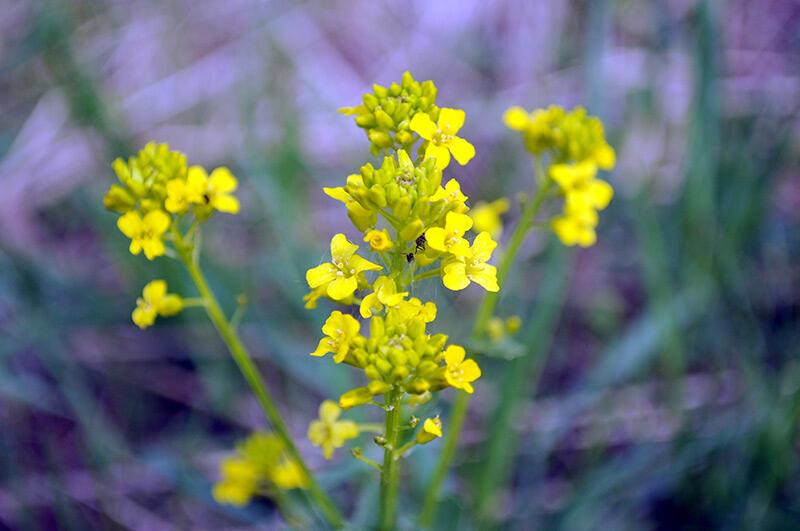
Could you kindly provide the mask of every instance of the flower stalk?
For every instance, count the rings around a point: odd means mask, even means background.
[[[393,529],[395,525],[399,484],[399,468],[400,464],[398,446],[400,421],[402,413],[401,394],[398,390],[393,389],[386,395],[386,402],[390,407],[386,414],[386,428],[385,432],[386,442],[384,446],[384,458],[381,473],[380,506],[380,518],[379,529],[387,531]]]

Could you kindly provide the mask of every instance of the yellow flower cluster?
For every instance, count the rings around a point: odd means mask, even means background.
[[[602,122],[597,117],[589,116],[584,108],[578,107],[570,111],[557,106],[551,106],[545,109],[537,109],[530,113],[519,107],[512,107],[505,112],[504,121],[508,127],[522,134],[526,148],[535,156],[548,156],[550,161],[549,178],[557,184],[564,201],[562,214],[551,221],[551,228],[563,243],[568,246],[579,245],[585,247],[593,245],[596,241],[595,229],[598,223],[598,211],[605,209],[613,196],[613,189],[608,183],[597,178],[598,170],[612,170],[616,161],[615,152],[606,140]]]
[[[340,410],[377,402],[379,396],[413,405],[424,403],[436,392],[450,387],[470,393],[482,371],[461,346],[447,344],[447,335],[430,333],[427,326],[436,319],[436,304],[410,296],[412,284],[436,276],[449,290],[462,290],[473,282],[492,292],[500,290],[495,266],[488,264],[497,245],[489,231],[497,232],[497,224],[483,222],[481,230],[473,237],[469,235],[474,223],[458,180],[452,179],[443,184],[443,174],[453,158],[460,165],[468,164],[475,155],[475,147],[459,135],[465,122],[465,111],[436,106],[436,87],[430,80],[420,84],[407,72],[400,83],[384,88],[376,85],[359,106],[342,110],[355,116],[357,125],[367,130],[373,154],[385,153],[379,165],[366,164],[347,178],[344,186],[323,189],[327,195],[343,203],[352,222],[375,257],[369,259],[359,254],[359,246],[342,234],[335,234],[330,242],[331,260],[308,270],[305,278],[311,290],[304,300],[311,309],[324,297],[356,310],[367,326],[346,310],[334,310],[321,328],[324,335],[311,355],[321,357],[331,354],[335,363],[343,363],[362,370],[368,383],[343,393],[336,404],[326,401],[320,409],[320,418],[309,427],[309,439],[328,455],[359,432],[357,424],[339,419]],[[420,445],[442,435],[440,420],[427,419],[415,439]]]
[[[286,490],[308,488],[309,480],[299,465],[288,456],[282,442],[274,433],[257,432],[251,435],[237,446],[236,455],[223,460],[220,465],[221,480],[215,484],[212,492],[215,500],[219,503],[241,506],[248,504],[255,495],[268,495],[273,488]]]
[[[227,168],[221,167],[214,170],[209,176],[201,166],[187,167],[187,159],[183,153],[171,150],[168,145],[151,142],[127,161],[118,159],[111,165],[120,183],[111,186],[104,198],[104,207],[120,214],[117,224],[121,232],[131,240],[129,251],[135,255],[142,253],[151,260],[166,253],[165,236],[169,229],[190,213],[196,222],[204,221],[217,211],[235,214],[239,209],[238,200],[232,195],[239,183]]]
[[[175,315],[183,309],[184,305],[183,299],[178,295],[167,293],[167,283],[163,280],[155,280],[148,283],[143,289],[142,297],[138,298],[136,302],[137,306],[132,313],[132,319],[134,323],[142,329],[149,327],[154,323],[157,316],[167,317]]]

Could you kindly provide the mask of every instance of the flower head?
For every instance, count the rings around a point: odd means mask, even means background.
[[[434,123],[430,116],[425,113],[419,113],[413,116],[409,127],[429,143],[425,153],[425,158],[435,158],[437,167],[444,169],[449,165],[451,154],[460,165],[466,165],[475,155],[475,149],[473,145],[463,138],[456,136],[463,125],[465,120],[465,111],[456,109],[442,108],[439,114],[438,122]]]
[[[470,209],[466,205],[468,197],[462,193],[459,182],[455,179],[450,179],[443,188],[441,185],[434,194],[429,197],[430,202],[444,201],[448,209],[459,213],[463,213]]]
[[[228,168],[220,167],[213,170],[209,176],[204,168],[200,166],[191,166],[188,170],[185,184],[182,191],[180,186],[173,186],[171,191],[168,187],[168,192],[173,191],[175,195],[169,195],[168,200],[172,198],[177,204],[182,193],[185,200],[207,210],[208,214],[212,210],[226,213],[235,214],[239,212],[240,206],[238,199],[231,194],[238,188],[238,182]]]
[[[433,418],[427,418],[424,422],[421,430],[416,435],[416,440],[418,444],[426,444],[438,438],[442,437],[442,423],[439,417],[437,416]]]
[[[221,480],[214,485],[212,493],[215,500],[221,504],[227,504],[241,507],[247,505],[258,489],[259,475],[254,465],[241,457],[230,457],[223,460],[220,464]]]
[[[481,371],[477,363],[471,359],[465,360],[465,351],[463,347],[455,345],[449,345],[444,353],[446,365],[445,372],[445,377],[448,384],[454,388],[461,389],[470,394],[474,392],[473,386],[470,384],[481,376]]]
[[[146,257],[150,260],[165,254],[165,246],[163,240],[163,235],[170,226],[171,218],[161,210],[152,210],[142,217],[137,211],[130,211],[121,216],[117,221],[118,227],[123,234],[131,239],[129,249],[132,255],[137,255],[143,251]]]
[[[334,354],[333,358],[336,363],[341,363],[346,358],[351,346],[359,336],[360,324],[356,319],[351,316],[338,311],[333,311],[326,321],[322,330],[326,337],[322,338],[319,342],[317,349],[310,354],[313,356],[321,357],[330,352]]]
[[[380,230],[376,229],[371,229],[365,234],[364,241],[369,243],[372,250],[380,252],[392,249],[393,243],[387,230],[385,229]]]
[[[323,448],[323,454],[326,459],[331,459],[335,449],[343,446],[347,440],[357,437],[359,433],[359,429],[355,422],[348,420],[338,420],[341,414],[341,410],[334,401],[326,400],[320,405],[319,412],[319,419],[311,422],[308,429],[308,439],[316,446]]]
[[[472,227],[473,223],[472,219],[467,215],[454,212],[448,212],[445,219],[445,227],[432,227],[425,232],[427,244],[431,249],[442,252],[446,252],[461,257],[469,255],[469,243],[463,238],[464,234]]]
[[[315,288],[325,285],[328,296],[335,300],[341,300],[353,294],[358,287],[359,275],[365,271],[380,271],[382,267],[355,254],[358,246],[348,241],[344,234],[335,234],[331,241],[331,251],[332,261],[308,270],[306,274],[306,278],[310,288]]]
[[[154,323],[157,316],[169,317],[179,313],[183,308],[183,300],[180,296],[167,293],[167,283],[163,280],[155,280],[148,283],[143,289],[142,297],[137,299],[137,306],[132,313],[132,319],[134,323],[142,329],[150,326]]]
[[[381,276],[374,283],[373,287],[374,291],[364,297],[360,306],[360,313],[363,318],[370,318],[376,312],[382,311],[385,306],[394,307],[401,303],[408,294],[408,292],[397,292],[396,282],[389,277]]]
[[[473,281],[484,287],[487,291],[494,292],[499,291],[496,268],[488,263],[497,244],[491,237],[488,232],[481,232],[475,239],[466,257],[457,256],[446,259],[442,267],[442,276],[443,284],[449,289],[456,291],[464,289]]]

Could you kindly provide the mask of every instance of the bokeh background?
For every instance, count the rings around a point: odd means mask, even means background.
[[[319,402],[357,383],[355,372],[308,356],[326,312],[303,310],[304,272],[323,258],[332,233],[350,230],[342,207],[320,193],[370,159],[363,133],[335,109],[356,103],[373,82],[388,84],[409,68],[417,78],[437,81],[440,104],[463,108],[469,116],[463,134],[477,146],[477,158],[458,174],[473,201],[530,190],[530,164],[519,139],[500,123],[507,106],[582,105],[603,118],[620,162],[608,178],[618,193],[601,220],[598,245],[588,250],[564,250],[548,234],[530,238],[501,301],[500,315],[519,314],[525,324],[508,359],[481,358],[484,370],[452,473],[445,485],[438,526],[443,529],[496,524],[507,529],[800,529],[800,476],[797,435],[800,410],[800,141],[800,3],[791,0],[377,1],[8,1],[0,8],[0,529],[214,529],[283,528],[269,500],[238,510],[216,505],[209,494],[218,462],[241,436],[265,426],[258,407],[203,314],[189,311],[141,332],[129,321],[135,298],[148,280],[162,276],[187,296],[194,292],[176,263],[133,257],[100,200],[112,180],[111,159],[131,154],[149,140],[166,141],[203,166],[229,165],[241,181],[242,215],[218,217],[207,229],[204,264],[229,311],[241,292],[250,299],[242,330],[293,429],[301,440]],[[377,482],[374,472],[341,452],[331,465],[306,441],[300,447],[360,530],[373,522]],[[453,295],[433,282],[421,294],[441,303],[437,329],[464,338],[481,291],[477,288]],[[423,485],[442,444],[435,443],[415,453],[405,474],[401,524],[411,528]],[[453,395],[449,392],[430,408],[445,415]]]

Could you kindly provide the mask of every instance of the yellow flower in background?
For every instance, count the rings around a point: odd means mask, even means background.
[[[150,326],[154,323],[157,316],[167,317],[175,315],[183,309],[183,300],[180,296],[167,293],[167,283],[163,280],[155,280],[148,283],[143,289],[143,296],[137,299],[137,306],[132,313],[132,319],[134,323],[142,329]]]
[[[461,192],[460,183],[455,179],[450,179],[443,188],[441,185],[434,194],[428,198],[430,202],[444,201],[448,208],[458,213],[464,213],[470,209],[466,204],[468,197]]]
[[[489,203],[479,202],[470,210],[468,215],[473,219],[473,230],[477,232],[487,231],[493,239],[499,238],[502,233],[503,225],[501,215],[506,213],[509,209],[509,200],[506,198],[500,198]]]
[[[327,400],[320,405],[319,412],[319,419],[311,422],[308,429],[308,438],[314,445],[322,448],[325,459],[331,459],[335,449],[343,446],[347,440],[357,437],[359,433],[358,425],[354,422],[349,420],[338,420],[342,412],[335,402]]]
[[[454,212],[448,212],[445,219],[445,227],[432,227],[425,232],[425,236],[428,247],[437,251],[450,253],[454,255],[463,257],[468,256],[470,251],[468,242],[463,237],[468,230],[472,227],[473,223],[472,219],[467,215]]]
[[[456,109],[440,108],[438,122],[434,123],[430,116],[425,113],[416,113],[410,123],[410,128],[428,142],[424,158],[435,158],[437,167],[443,169],[449,165],[451,154],[461,166],[466,165],[475,155],[475,147],[465,139],[456,136],[463,125],[465,120],[465,111]]]
[[[240,206],[238,199],[231,194],[238,188],[238,182],[227,167],[215,168],[209,176],[204,168],[200,166],[192,166],[188,168],[186,183],[192,202],[225,213],[235,214],[239,212]]]
[[[448,384],[452,387],[463,390],[471,395],[475,391],[471,384],[481,376],[481,371],[477,363],[471,359],[465,360],[466,353],[463,347],[456,345],[449,345],[444,353],[446,365],[445,372],[445,377]]]
[[[569,246],[578,245],[582,247],[589,247],[595,244],[597,238],[595,229],[598,222],[598,213],[593,209],[587,208],[572,210],[565,210],[564,214],[552,220],[551,225],[554,232],[563,244]]]
[[[394,280],[385,276],[381,276],[374,282],[373,289],[374,291],[364,297],[360,306],[360,313],[362,317],[367,318],[372,317],[373,313],[382,311],[384,307],[394,307],[401,303],[408,294],[408,292],[397,292],[396,284]]]
[[[595,163],[603,170],[611,170],[615,166],[616,160],[616,154],[614,149],[609,144],[605,144],[598,147],[594,152],[592,157]]]
[[[449,290],[458,291],[464,289],[473,281],[480,285],[489,292],[499,292],[496,267],[487,263],[497,245],[487,232],[481,232],[475,239],[466,257],[452,257],[445,260],[442,266],[442,277],[443,283]]]
[[[597,173],[598,169],[597,165],[591,161],[582,161],[574,164],[553,164],[550,168],[549,172],[552,179],[564,190],[569,190],[582,185],[594,179]]]
[[[372,229],[365,234],[364,241],[369,243],[372,250],[379,252],[389,250],[393,247],[393,243],[387,230],[385,229],[380,230]]]
[[[418,444],[426,444],[438,438],[442,437],[442,423],[439,417],[437,416],[433,418],[427,418],[424,422],[421,430],[416,435],[416,440]]]
[[[360,324],[356,319],[351,316],[338,311],[333,311],[321,329],[326,336],[319,341],[317,349],[310,354],[313,356],[320,357],[325,355],[330,352],[334,354],[333,358],[336,363],[340,363],[344,360],[348,353],[353,340],[359,336]]]
[[[147,259],[151,260],[165,254],[165,246],[163,240],[163,235],[170,226],[171,220],[167,214],[160,210],[152,210],[142,217],[137,211],[130,211],[121,216],[117,221],[118,229],[131,240],[129,248],[131,254],[136,255],[143,251]]]
[[[355,254],[358,246],[348,241],[344,234],[338,233],[331,240],[331,250],[332,262],[322,264],[307,271],[306,277],[309,287],[313,289],[322,286],[326,286],[326,292],[329,297],[335,300],[341,300],[353,294],[358,287],[358,275],[365,271],[379,271],[382,267]]]
[[[284,455],[274,466],[270,475],[270,479],[274,485],[281,489],[285,490],[296,489],[296,488],[305,489],[309,487],[309,481],[307,476],[297,462],[290,459]]]
[[[217,503],[233,505],[240,507],[247,505],[255,494],[258,488],[259,474],[255,466],[243,458],[231,457],[223,460],[220,465],[221,480],[213,486],[212,495]]]

